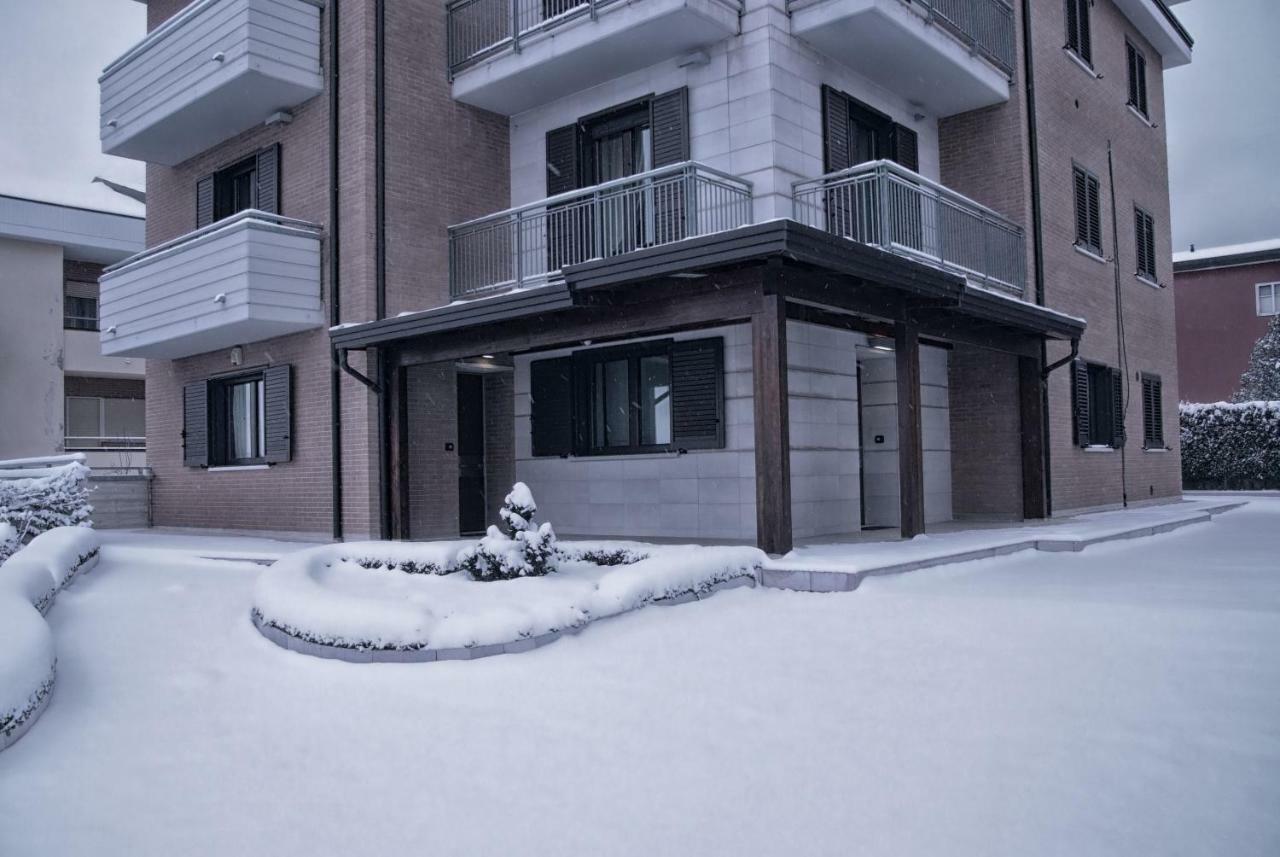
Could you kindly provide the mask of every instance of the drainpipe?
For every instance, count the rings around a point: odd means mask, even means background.
[[[339,133],[338,118],[339,0],[329,0],[326,11],[329,17],[329,129],[329,241],[330,325],[335,326],[341,322],[339,294],[339,224],[340,216],[339,193]],[[332,535],[335,542],[343,539],[342,429],[341,421],[339,359],[337,352],[331,346],[330,387],[331,419],[331,477]]]
[[[1031,197],[1031,221],[1035,300],[1038,305],[1044,305],[1045,293],[1043,232],[1035,90],[1031,14],[1031,0],[1022,0],[1021,7],[1023,51],[1023,75],[1026,104],[1029,157],[1029,174]],[[1051,440],[1047,378],[1051,368],[1047,366],[1047,345],[1042,338],[1040,346],[1042,371],[1041,398],[1042,413],[1047,416],[1042,422],[1042,442],[1045,483],[1046,515],[1052,515]],[[1077,354],[1078,340],[1073,340],[1072,355]],[[1062,365],[1060,360],[1052,368]]]
[[[375,124],[375,318],[380,320],[386,317],[386,206],[385,65],[386,7],[385,0],[375,0],[374,77]],[[391,537],[389,513],[390,469],[390,440],[389,411],[386,393],[387,382],[386,357],[381,348],[376,351],[378,450],[379,486],[378,497],[380,537],[386,540]]]

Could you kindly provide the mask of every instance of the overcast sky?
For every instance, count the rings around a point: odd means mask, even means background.
[[[1280,237],[1280,31],[1280,0],[1191,0],[1173,7],[1195,38],[1194,63],[1166,73],[1174,250],[1185,249],[1191,241],[1200,247]],[[134,0],[0,0],[0,163],[0,192],[133,213],[135,204],[89,181],[97,175],[141,188],[145,172],[139,163],[101,155],[98,144],[98,75],[103,67],[143,36],[146,7]]]

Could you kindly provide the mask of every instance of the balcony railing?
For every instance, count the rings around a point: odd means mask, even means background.
[[[930,21],[936,24],[1006,73],[1011,75],[1016,61],[1016,42],[1013,9],[1005,0],[912,0],[922,7]]]
[[[793,184],[795,218],[806,225],[964,275],[973,284],[1023,297],[1026,272],[1025,243],[1022,229],[993,210],[890,161],[879,160]]]
[[[685,162],[556,196],[449,228],[450,270],[450,293],[453,300],[507,289],[545,284],[565,267],[593,259],[614,257],[641,249],[748,225],[752,216],[752,183],[694,162]]]

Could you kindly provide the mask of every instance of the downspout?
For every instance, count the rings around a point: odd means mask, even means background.
[[[1031,17],[1031,0],[1022,0],[1021,7],[1023,54],[1023,73],[1026,104],[1031,202],[1031,221],[1035,302],[1043,307],[1045,300],[1045,289],[1042,208],[1040,181]],[[1048,374],[1062,362],[1047,367],[1047,343],[1041,338],[1040,353],[1042,370],[1041,407],[1045,417],[1042,421],[1042,440],[1046,514],[1051,517],[1053,506],[1051,468],[1051,437],[1049,415]],[[1078,340],[1072,340],[1072,356],[1078,352]]]
[[[329,240],[330,326],[341,324],[339,293],[339,224],[340,216],[339,193],[339,133],[338,129],[339,85],[338,61],[339,53],[339,0],[329,0],[326,10],[329,17],[329,200]],[[330,386],[331,420],[331,477],[332,535],[335,542],[343,539],[342,429],[341,420],[339,358],[337,351],[331,347]]]
[[[375,124],[375,319],[380,320],[386,317],[386,208],[385,63],[386,7],[385,0],[375,0],[374,77]],[[377,364],[375,372],[376,377],[378,441],[378,498],[380,538],[388,539],[392,536],[389,515],[390,467],[390,441],[389,410],[386,394],[386,356],[381,348],[376,351]]]
[[[1121,417],[1122,425],[1126,422],[1130,388],[1123,314],[1122,285],[1119,264],[1118,230],[1113,158],[1111,141],[1108,139],[1108,164],[1113,242],[1113,253],[1112,264],[1114,275],[1116,318],[1117,362],[1123,377],[1123,387]],[[1128,505],[1127,484],[1127,463],[1126,454],[1127,442],[1122,439],[1119,447],[1121,467],[1122,506],[1126,509]]]

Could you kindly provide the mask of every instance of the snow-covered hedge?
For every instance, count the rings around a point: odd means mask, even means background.
[[[42,615],[51,604],[58,590],[70,583],[78,573],[96,562],[100,544],[97,533],[88,528],[66,527],[43,532],[0,565],[0,750],[14,741],[41,710],[53,688],[56,666],[52,634]]]
[[[1280,401],[1256,401],[1238,403],[1180,404],[1180,436],[1184,487],[1191,489],[1280,489]]]
[[[16,530],[20,542],[57,527],[91,526],[92,507],[89,502],[89,468],[81,461],[73,458],[47,467],[6,468],[0,461],[0,520],[11,524]]]
[[[410,552],[418,552],[415,565],[443,565],[442,559],[474,543],[452,542],[417,544],[369,542],[358,545],[327,545],[287,555],[261,574],[254,593],[253,610],[257,623],[309,642],[360,650],[443,650],[509,643],[553,632],[576,629],[592,621],[635,609],[655,601],[705,593],[728,580],[753,577],[766,556],[750,547],[645,546],[650,555],[627,565],[609,567],[575,559],[563,559],[556,575],[481,582],[465,574],[370,573],[368,568],[348,558],[384,559],[383,568],[402,566]],[[631,543],[562,543],[562,556],[629,551],[628,557],[640,556]]]

